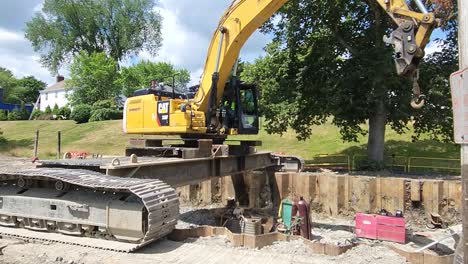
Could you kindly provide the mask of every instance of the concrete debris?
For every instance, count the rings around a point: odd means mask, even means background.
[[[354,240],[355,236],[352,232],[353,231],[335,230],[318,228],[314,228],[312,231],[313,239],[319,242],[328,244],[341,245],[345,245],[350,244]]]

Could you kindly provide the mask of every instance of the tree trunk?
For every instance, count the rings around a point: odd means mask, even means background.
[[[387,115],[384,103],[381,99],[375,104],[377,104],[374,112],[370,114],[369,121],[369,130],[367,151],[368,159],[379,162],[383,162],[384,158],[384,150],[385,132],[385,128],[387,119]]]

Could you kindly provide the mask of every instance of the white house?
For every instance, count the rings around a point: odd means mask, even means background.
[[[60,107],[65,106],[68,102],[67,95],[73,92],[65,89],[65,81],[63,76],[56,76],[56,83],[47,87],[47,88],[41,91],[40,90],[40,94],[39,109],[44,112],[48,105],[52,110],[56,103]]]

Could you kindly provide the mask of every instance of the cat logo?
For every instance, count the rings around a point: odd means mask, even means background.
[[[163,102],[159,102],[158,105],[158,113],[161,114],[168,114],[169,110],[169,101],[165,101]]]
[[[170,101],[158,101],[157,104],[157,116],[156,121],[159,127],[160,126],[167,126],[170,124],[169,119],[169,113],[170,105]]]

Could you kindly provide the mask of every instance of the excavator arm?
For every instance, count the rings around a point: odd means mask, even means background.
[[[288,1],[286,0],[235,0],[224,13],[211,39],[199,87],[193,97],[185,97],[181,96],[177,98],[165,96],[160,93],[144,93],[146,97],[140,98],[133,97],[127,100],[124,118],[124,130],[128,133],[201,135],[242,134],[240,125],[232,126],[233,120],[239,124],[244,118],[238,106],[240,94],[249,94],[251,98],[255,90],[247,87],[239,88],[240,83],[229,79],[230,74],[238,59],[240,50],[250,35]],[[428,12],[420,0],[414,0],[420,12],[412,10],[404,0],[375,0],[395,22],[398,27],[388,37],[384,37],[384,41],[394,47],[394,54],[397,74],[414,76],[413,91],[416,95],[412,105],[419,108],[422,104],[419,88],[417,84],[417,66],[424,54],[424,48],[436,23],[434,14]],[[246,129],[246,134],[254,134],[259,130]],[[235,114],[230,114],[231,110],[227,105],[235,105]],[[251,127],[257,123],[246,124]],[[224,104],[224,109],[220,108],[220,104]],[[237,101],[231,100],[235,96]],[[158,110],[154,110],[155,103]],[[234,92],[227,93],[230,89]]]

